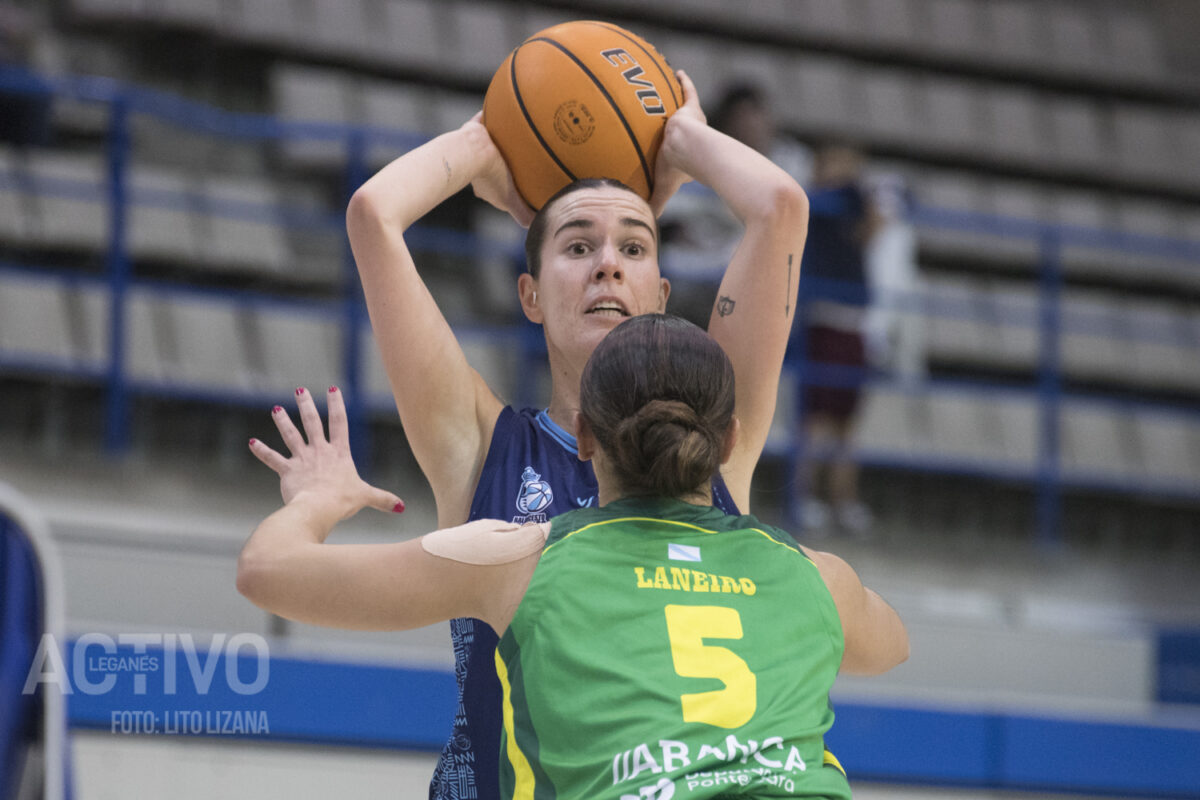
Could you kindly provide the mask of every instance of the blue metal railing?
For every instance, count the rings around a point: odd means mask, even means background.
[[[104,377],[106,395],[105,444],[112,453],[120,452],[128,443],[131,393],[182,394],[213,399],[217,393],[173,388],[133,380],[128,371],[126,303],[131,286],[165,292],[167,288],[133,275],[128,244],[129,210],[132,206],[187,203],[187,197],[171,192],[135,190],[129,185],[133,118],[143,115],[216,137],[270,141],[334,141],[346,148],[342,179],[344,199],[368,177],[367,149],[378,144],[407,148],[425,139],[417,135],[362,126],[284,121],[268,115],[229,112],[151,90],[95,78],[48,78],[12,68],[0,68],[0,90],[102,104],[109,108],[105,192],[64,182],[34,187],[35,192],[92,198],[105,203],[109,213],[104,275],[109,299],[109,357]],[[966,379],[926,381],[921,391],[952,387],[968,390],[1033,392],[1038,402],[1038,453],[1029,478],[1037,488],[1037,538],[1048,545],[1057,539],[1063,487],[1081,484],[1077,477],[1063,476],[1059,419],[1064,400],[1062,346],[1064,332],[1085,332],[1100,326],[1085,315],[1063,314],[1063,250],[1077,246],[1177,260],[1200,270],[1200,243],[918,206],[911,215],[916,225],[1037,242],[1039,256],[1037,305],[1026,308],[1000,302],[998,323],[1007,326],[1037,326],[1038,346],[1034,385],[1025,389]],[[365,461],[369,399],[364,384],[361,335],[367,320],[354,264],[338,213],[296,206],[267,210],[253,203],[231,202],[212,212],[241,219],[278,213],[286,227],[315,227],[342,236],[343,255],[336,296],[311,303],[340,320],[343,335],[341,359],[350,408],[352,441],[356,455]],[[973,310],[954,300],[894,292],[875,299],[886,309],[968,318]],[[416,227],[410,235],[412,247],[468,256],[479,253],[479,238],[463,233]],[[863,377],[835,367],[804,364],[799,379],[817,385],[856,383]],[[174,286],[169,291],[216,291],[235,303],[271,303],[269,295]],[[976,467],[949,462],[929,463],[894,458],[889,461],[914,468],[976,471]],[[830,282],[813,293],[835,298],[846,289]],[[998,465],[978,470],[999,478],[1011,477],[1011,469]],[[520,342],[524,334],[519,326],[505,333]],[[1158,331],[1135,335],[1159,338]]]

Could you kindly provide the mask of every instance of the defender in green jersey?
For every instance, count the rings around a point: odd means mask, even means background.
[[[789,535],[747,516],[729,517],[711,508],[711,476],[727,461],[737,441],[738,423],[733,414],[733,368],[719,346],[698,327],[666,315],[648,315],[623,322],[598,345],[583,371],[576,431],[580,457],[593,460],[600,507],[576,510],[534,526],[483,519],[395,545],[323,545],[333,525],[367,505],[390,509],[399,498],[363,483],[350,459],[344,407],[337,391],[329,392],[330,441],[308,393],[297,395],[307,443],[284,413],[274,414],[293,458],[271,452],[263,459],[280,473],[286,504],[259,525],[239,558],[238,588],[257,604],[290,619],[345,627],[401,630],[455,617],[481,618],[501,636],[495,665],[504,690],[503,792],[506,797],[632,800],[735,797],[848,798],[851,791],[841,767],[823,745],[833,719],[828,693],[838,671],[873,675],[906,660],[909,642],[899,617],[841,558],[800,547]]]
[[[731,517],[711,509],[667,498],[630,498],[554,518],[549,539],[526,593],[497,649],[497,666],[505,691],[505,750],[502,754],[502,787],[516,797],[704,798],[721,796],[849,798],[849,785],[837,762],[824,749],[823,736],[834,720],[827,694],[842,661],[843,639],[837,608],[817,568],[787,533],[761,524],[753,516]]]

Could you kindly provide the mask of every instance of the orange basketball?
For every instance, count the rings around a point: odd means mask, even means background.
[[[617,178],[648,200],[653,190],[654,166],[666,120],[683,102],[682,90],[670,66],[651,44],[619,26],[599,21],[574,21],[550,27],[528,38],[510,54],[493,77],[484,100],[483,121],[511,171],[518,191],[537,210],[559,189],[577,179],[593,177]]]

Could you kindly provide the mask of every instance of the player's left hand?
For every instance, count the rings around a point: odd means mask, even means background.
[[[338,519],[347,519],[364,507],[373,507],[386,512],[403,511],[404,503],[397,495],[369,485],[359,476],[350,452],[346,411],[342,393],[335,387],[330,387],[327,396],[329,435],[327,440],[320,416],[310,392],[303,388],[296,390],[297,404],[304,435],[295,426],[286,410],[277,405],[272,412],[272,417],[291,455],[285,457],[258,439],[250,439],[250,449],[255,456],[280,476],[280,488],[285,505],[303,497],[336,515]]]
[[[674,164],[675,143],[678,138],[678,129],[692,122],[698,122],[702,125],[707,125],[707,119],[701,107],[696,88],[688,75],[679,69],[676,74],[683,92],[684,102],[670,117],[666,123],[663,138],[655,164],[655,187],[650,200],[650,206],[656,217],[662,213],[667,203],[683,184],[692,180],[691,176]]]

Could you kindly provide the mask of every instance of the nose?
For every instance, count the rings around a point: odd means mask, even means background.
[[[607,243],[598,251],[596,264],[593,275],[593,280],[600,281],[607,278],[617,281],[623,280],[623,272],[621,268],[618,249],[613,243]]]

